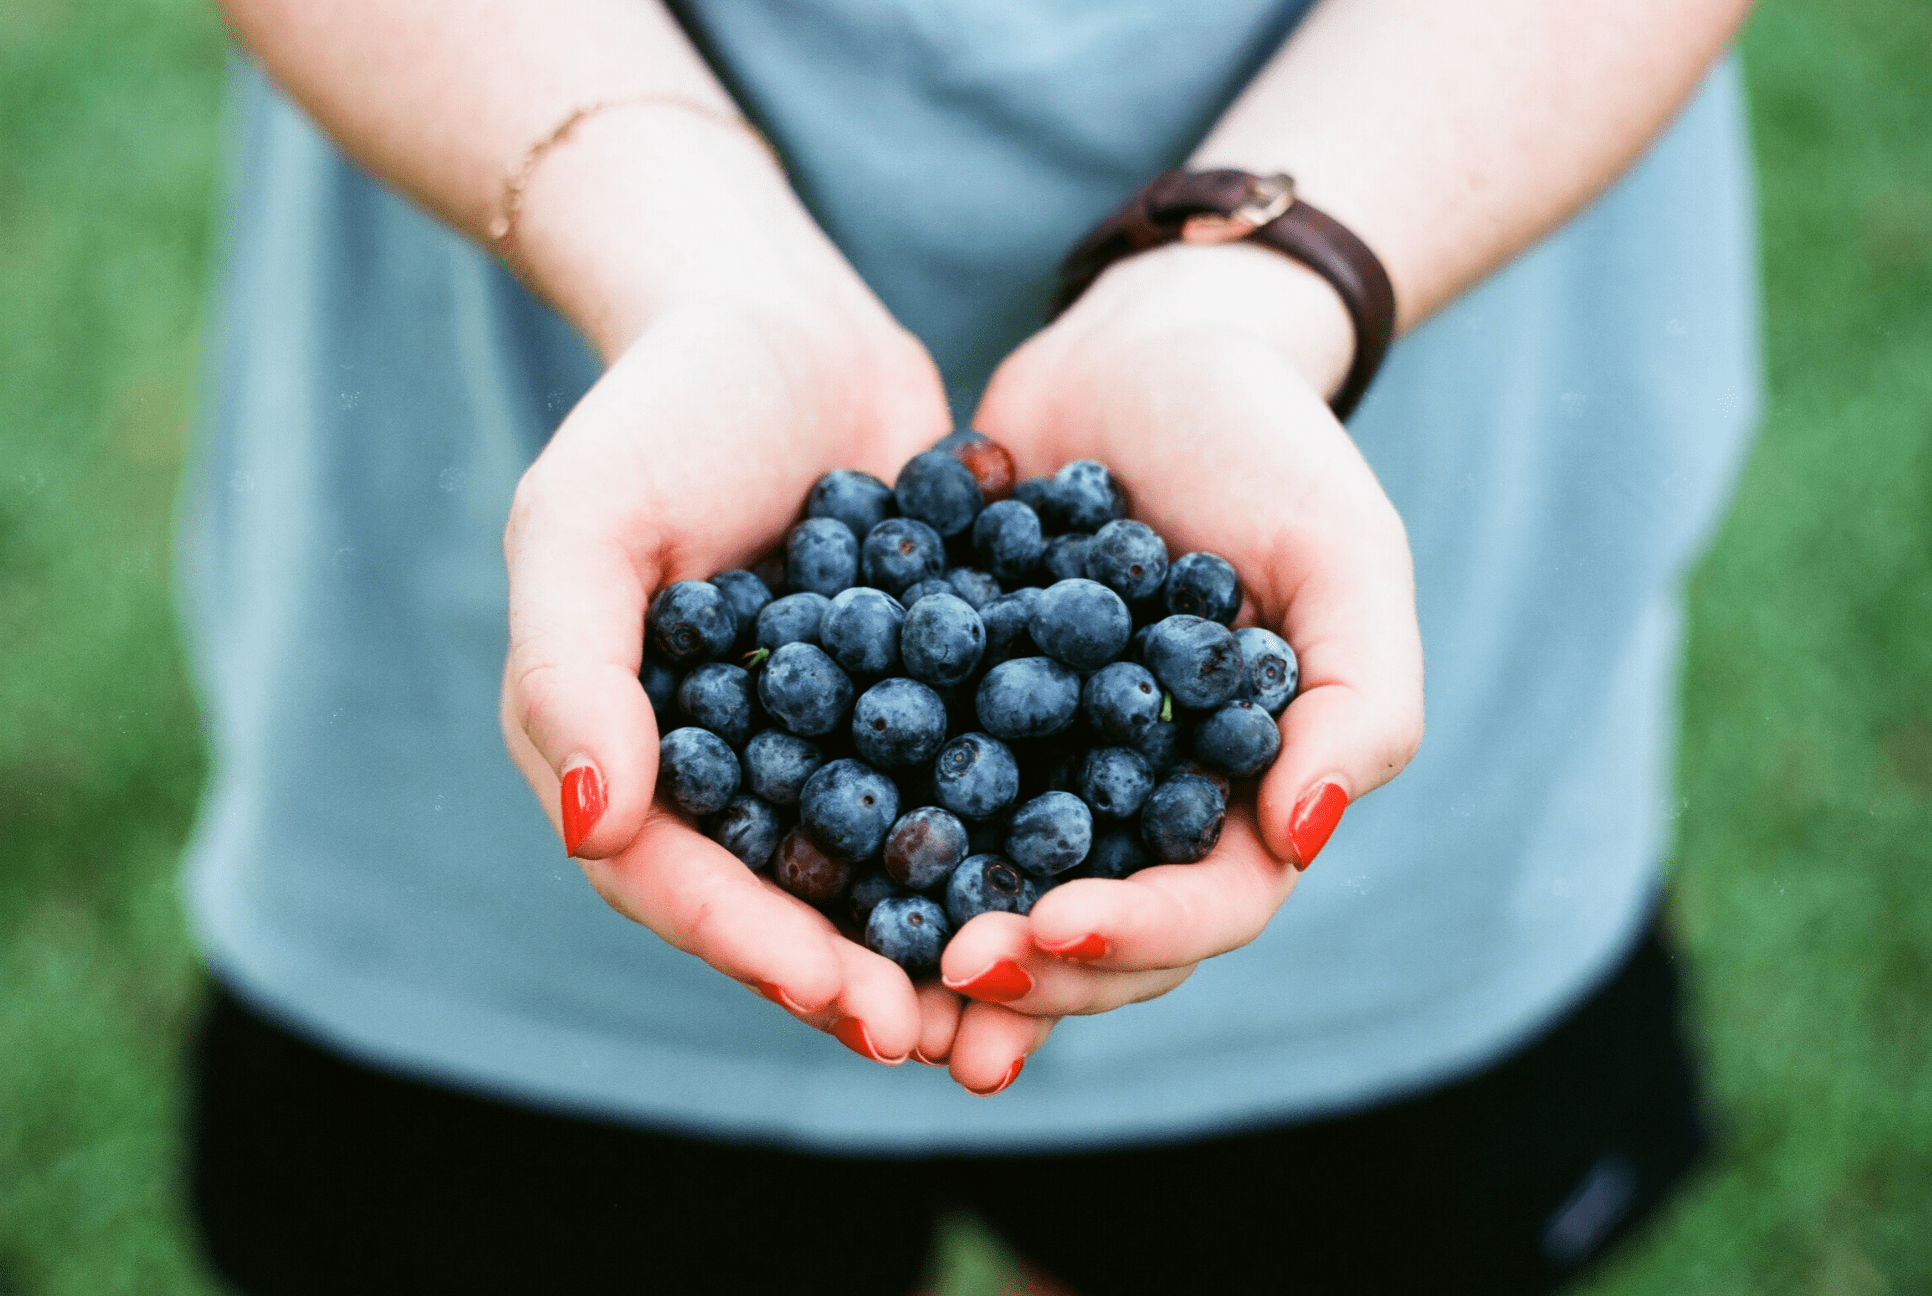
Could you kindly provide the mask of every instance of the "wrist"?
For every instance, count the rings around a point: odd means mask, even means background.
[[[527,180],[507,254],[527,283],[576,325],[607,359],[617,356],[661,315],[684,306],[739,306],[761,313],[785,314],[802,308],[835,313],[839,301],[867,296],[856,275],[812,221],[774,160],[749,130],[667,104],[639,106],[589,117],[545,156]]]
[[[1319,273],[1276,251],[1250,243],[1233,242],[1213,245],[1169,244],[1125,258],[1110,266],[1068,312],[1069,320],[1110,320],[1133,331],[1224,335],[1233,331],[1257,338],[1284,356],[1324,401],[1340,389],[1354,356],[1355,338],[1352,322],[1339,294]]]

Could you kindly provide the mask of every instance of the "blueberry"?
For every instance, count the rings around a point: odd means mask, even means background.
[[[1297,656],[1292,649],[1278,634],[1260,627],[1247,627],[1236,632],[1236,638],[1242,650],[1244,666],[1244,677],[1238,696],[1254,703],[1272,715],[1278,716],[1296,694],[1299,681]]]
[[[1132,634],[1131,615],[1124,601],[1112,590],[1095,581],[1082,578],[1058,581],[1043,591],[1029,623],[1030,635],[1043,653],[1079,671],[1095,671],[1113,661],[1124,650]]]
[[[1190,774],[1207,779],[1210,783],[1214,784],[1225,802],[1230,792],[1231,781],[1226,773],[1212,766],[1193,758],[1180,759],[1163,775],[1161,780],[1180,774]]]
[[[862,693],[855,704],[851,726],[853,745],[860,758],[880,771],[918,766],[933,757],[946,740],[947,712],[943,702],[932,688],[911,678],[893,677],[876,684]]]
[[[993,667],[980,683],[975,700],[977,718],[985,731],[1000,739],[1038,738],[1056,734],[1071,724],[1079,703],[1080,678],[1073,669],[1046,656],[1013,659]]]
[[[1082,712],[1093,732],[1107,743],[1136,743],[1149,726],[1158,722],[1163,700],[1163,692],[1153,674],[1144,667],[1129,661],[1117,661],[1103,667],[1088,678],[1082,686]]]
[[[1160,783],[1148,797],[1141,811],[1142,839],[1155,857],[1166,862],[1193,862],[1204,858],[1219,841],[1225,821],[1225,795],[1210,779],[1195,774],[1178,772]]]
[[[1086,576],[1109,587],[1130,603],[1147,599],[1161,591],[1169,567],[1166,547],[1160,536],[1144,523],[1131,520],[1116,520],[1105,525],[1095,534],[1086,554]]]
[[[1126,659],[1138,664],[1145,665],[1147,660],[1147,646],[1158,620],[1163,618],[1156,618],[1156,620],[1139,625],[1130,639],[1125,655]]]
[[[812,742],[776,728],[762,730],[748,741],[741,758],[745,777],[745,786],[755,795],[777,806],[796,806],[804,781],[825,762],[825,757]]]
[[[1137,813],[1154,786],[1155,779],[1144,758],[1132,748],[1114,746],[1094,748],[1085,754],[1074,779],[1074,790],[1096,815],[1124,819]]]
[[[772,868],[772,878],[782,889],[812,905],[828,905],[840,898],[852,884],[856,870],[850,861],[822,850],[803,828],[795,828],[781,840]]]
[[[780,598],[789,592],[784,579],[784,558],[782,553],[770,554],[756,562],[750,570],[765,585],[772,598]]]
[[[893,896],[904,896],[907,892],[882,871],[872,870],[860,874],[852,884],[847,895],[847,904],[854,921],[862,928],[879,902]]]
[[[741,771],[737,757],[723,740],[708,730],[689,726],[673,730],[662,737],[660,744],[659,789],[667,792],[680,808],[695,817],[720,811],[740,789]]]
[[[771,804],[755,796],[737,795],[706,826],[707,835],[731,852],[754,871],[762,870],[769,864],[783,834],[778,812]]]
[[[961,820],[949,811],[936,806],[922,806],[900,817],[888,834],[884,849],[885,868],[892,878],[915,891],[929,891],[942,884],[969,854],[969,834]]]
[[[681,712],[694,723],[718,735],[734,748],[742,747],[753,732],[758,718],[753,680],[743,667],[721,662],[709,662],[696,667],[685,676],[679,687],[678,702]]]
[[[934,759],[934,795],[941,805],[969,821],[985,821],[1000,815],[1017,799],[1020,773],[1013,752],[1004,742],[983,733],[966,733],[947,742]]]
[[[1053,507],[1068,531],[1096,532],[1109,522],[1124,517],[1127,511],[1125,493],[1108,469],[1096,460],[1078,460],[1066,464],[1055,474],[1052,484]]]
[[[991,439],[986,434],[970,428],[961,428],[953,431],[940,438],[929,449],[956,454],[959,449],[972,445],[988,443]]]
[[[942,577],[946,567],[945,544],[936,531],[924,522],[909,518],[892,518],[880,523],[865,535],[861,553],[861,568],[866,583],[894,595],[919,582]]]
[[[860,760],[842,759],[829,762],[808,778],[800,797],[801,820],[826,851],[858,862],[879,854],[889,829],[898,816],[898,791],[892,780]]]
[[[1009,451],[998,442],[987,439],[974,443],[953,447],[950,452],[968,468],[980,490],[984,500],[991,502],[1002,500],[1009,495],[1017,477],[1016,465]]]
[[[650,604],[647,620],[651,641],[664,660],[675,666],[687,666],[721,656],[729,650],[737,635],[737,623],[723,594],[708,581],[678,581],[658,594]]]
[[[642,662],[639,673],[639,680],[650,701],[661,732],[670,727],[676,714],[677,694],[680,676],[676,669],[653,657],[647,656]]]
[[[1040,565],[1055,581],[1085,577],[1087,561],[1093,538],[1089,533],[1080,532],[1057,535],[1045,548]]]
[[[851,705],[855,691],[851,679],[819,646],[797,641],[775,649],[758,676],[758,693],[765,710],[787,730],[802,737],[817,737],[837,730]]]
[[[819,630],[830,601],[826,596],[808,591],[784,596],[767,605],[758,615],[755,631],[756,646],[773,651],[789,643],[800,642],[819,645]]]
[[[1175,559],[1169,569],[1162,593],[1169,613],[1197,616],[1226,625],[1231,623],[1240,610],[1242,599],[1241,585],[1234,569],[1225,559],[1211,553],[1192,552]]]
[[[914,456],[901,471],[895,483],[895,495],[901,515],[924,522],[945,538],[960,534],[971,526],[983,503],[983,496],[971,470],[950,453],[934,450]]]
[[[1044,591],[1031,587],[1000,595],[977,608],[986,630],[987,640],[982,662],[996,664],[1014,657],[1035,655],[1037,646],[1033,644],[1028,629],[1034,612]]]
[[[1108,879],[1124,879],[1150,863],[1139,834],[1129,828],[1115,826],[1097,832],[1085,863],[1080,871],[1083,876]]]
[[[829,598],[857,583],[859,571],[859,547],[857,537],[850,528],[835,517],[809,518],[795,526],[787,536],[785,577],[788,587],[794,591],[816,593]]]
[[[834,518],[845,524],[855,537],[864,537],[876,525],[893,515],[896,507],[891,488],[877,478],[865,472],[849,469],[839,469],[827,473],[816,482],[808,494],[806,512],[810,518]]]
[[[1232,632],[1219,622],[1180,613],[1155,624],[1146,646],[1147,666],[1179,705],[1198,710],[1212,709],[1235,697],[1245,676],[1240,645]]]
[[[1050,478],[1040,477],[1020,481],[1013,487],[1010,498],[1026,504],[1040,516],[1043,524],[1051,528],[1054,522],[1050,514],[1052,495],[1052,483]]]
[[[1179,721],[1157,721],[1144,728],[1130,744],[1147,762],[1149,769],[1158,775],[1173,766],[1181,754],[1187,736],[1185,728]]]
[[[1016,478],[1016,469],[1011,455],[1004,446],[981,433],[971,430],[960,430],[943,438],[931,448],[954,454],[973,474],[985,500],[992,501],[1002,499],[1010,493]]]
[[[954,587],[945,577],[922,580],[902,591],[898,596],[902,604],[909,610],[922,598],[935,594],[955,594]]]
[[[773,596],[763,581],[750,571],[735,569],[718,573],[711,578],[711,583],[720,591],[732,613],[737,627],[736,644],[742,647],[751,643],[761,610],[772,602]]]
[[[1010,580],[1022,578],[1040,563],[1047,546],[1038,515],[1024,503],[1009,499],[988,505],[978,516],[972,527],[973,546],[985,569],[1001,579]]]
[[[970,567],[956,567],[948,571],[945,578],[952,587],[952,591],[977,611],[988,602],[1000,596],[1002,592],[1000,582],[989,573]]]
[[[951,875],[945,893],[945,910],[956,930],[981,913],[996,912],[1028,914],[1041,893],[1038,884],[1007,860],[996,854],[986,853],[969,856]]]
[[[1261,707],[1242,698],[1222,705],[1195,727],[1193,745],[1195,756],[1204,763],[1237,778],[1254,777],[1271,766],[1280,750],[1281,740],[1278,722]]]
[[[936,967],[951,930],[946,913],[937,902],[922,896],[888,897],[878,902],[866,922],[865,943],[867,948],[892,960],[911,976],[926,972]]]
[[[897,599],[877,589],[853,587],[832,598],[820,627],[820,644],[839,666],[855,677],[880,677],[897,670],[900,664],[900,635],[906,612]]]
[[[1087,805],[1078,797],[1064,790],[1044,793],[1021,806],[1012,817],[1006,841],[1008,857],[1036,878],[1049,878],[1078,866],[1086,857],[1092,842],[1093,816]]]
[[[986,629],[979,615],[963,600],[949,593],[922,599],[908,610],[901,632],[900,645],[905,673],[928,684],[943,686],[956,684],[967,678],[979,663],[986,646]]]

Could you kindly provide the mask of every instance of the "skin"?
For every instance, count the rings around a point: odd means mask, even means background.
[[[1354,338],[1337,296],[1307,269],[1253,245],[1173,246],[1115,265],[1072,309],[1010,356],[991,382],[974,424],[1008,444],[1024,477],[1084,456],[1108,462],[1173,552],[1207,548],[1234,561],[1250,591],[1243,619],[1280,632],[1300,653],[1305,691],[1282,717],[1284,752],[1207,861],[1057,888],[1028,916],[982,915],[957,935],[941,969],[954,986],[1007,959],[1027,971],[1034,988],[1012,1004],[970,1001],[934,982],[918,986],[652,801],[659,733],[637,678],[644,607],[657,587],[748,563],[774,547],[814,479],[833,467],[859,467],[886,480],[951,425],[935,366],[810,220],[773,161],[747,133],[692,108],[653,102],[597,114],[546,154],[530,181],[507,257],[520,276],[597,345],[610,366],[522,479],[506,530],[511,636],[500,710],[509,751],[556,823],[562,773],[593,765],[609,804],[577,854],[587,877],[611,906],[741,982],[771,986],[784,1008],[820,1030],[857,1017],[879,1056],[944,1061],[962,1086],[990,1089],[1067,1014],[1098,1012],[1167,992],[1208,958],[1254,939],[1299,877],[1288,825],[1297,799],[1326,780],[1358,799],[1402,770],[1423,736],[1422,666],[1409,553],[1401,522],[1325,401],[1347,370]],[[1292,173],[1301,195],[1352,227],[1385,261],[1408,329],[1556,226],[1606,187],[1668,122],[1745,15],[1743,0],[1502,0],[1462,7],[1403,0],[1324,0],[1204,140],[1192,163]],[[225,0],[233,28],[274,77],[362,164],[486,246],[506,172],[578,104],[658,93],[735,116],[729,98],[660,6],[633,0],[465,0],[463,4]],[[1078,964],[1042,950],[1093,933],[1107,941],[1105,958]]]

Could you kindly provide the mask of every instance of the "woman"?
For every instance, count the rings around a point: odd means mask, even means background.
[[[190,865],[196,921],[223,989],[201,1052],[196,1201],[215,1261],[245,1291],[648,1281],[675,1267],[680,1289],[906,1291],[946,1203],[970,1203],[1062,1289],[1551,1290],[1661,1197],[1700,1146],[1666,958],[1647,931],[1662,870],[1678,577],[1715,513],[1755,409],[1748,187],[1734,69],[1718,66],[1743,4],[1406,6],[1390,0],[1200,6],[690,3],[673,15],[637,0],[421,8],[228,0],[237,33],[296,109],[250,72],[220,405],[187,544],[219,766]],[[661,584],[745,563],[771,547],[820,472],[847,465],[885,476],[968,414],[1032,475],[1083,455],[1107,460],[1173,547],[1225,553],[1247,577],[1253,614],[1299,648],[1305,690],[1284,716],[1284,753],[1209,862],[1128,882],[1061,887],[1029,916],[979,919],[947,948],[943,983],[916,987],[651,805],[658,731],[636,676],[643,605]],[[1151,175],[1179,163],[1279,173],[1371,248],[1393,284],[1401,342],[1346,432],[1326,406],[1363,349],[1341,295],[1313,269],[1256,243],[1173,244],[1119,261],[1037,334],[1065,250]],[[1277,919],[1342,812],[1407,766],[1422,737],[1422,644],[1430,658],[1430,741],[1405,777],[1358,808]],[[556,858],[562,831],[596,892]],[[802,1030],[733,979],[846,1046]],[[948,1075],[881,1068],[915,1057]]]

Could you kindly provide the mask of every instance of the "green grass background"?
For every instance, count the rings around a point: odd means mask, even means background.
[[[1768,419],[1726,525],[1693,583],[1673,919],[1694,960],[1699,1030],[1726,1136],[1721,1156],[1657,1227],[1610,1261],[1589,1289],[1598,1296],[1695,1293],[1857,1296],[1932,1292],[1932,601],[1932,9],[1922,0],[1768,0],[1744,43],[1761,171],[1771,393]],[[0,1296],[207,1293],[183,1224],[177,1188],[178,1056],[200,984],[173,881],[206,760],[170,617],[170,505],[192,412],[216,230],[217,156],[227,44],[209,8],[192,0],[0,0]],[[996,1292],[1003,1258],[969,1223],[955,1222],[940,1267],[948,1296]]]

